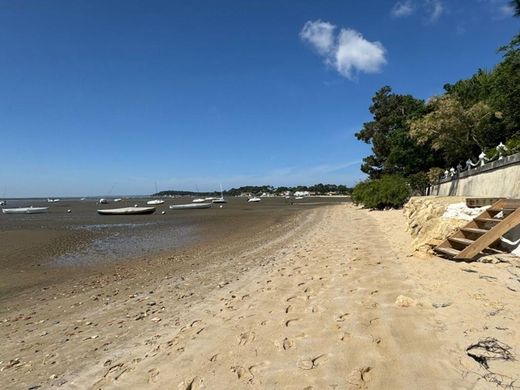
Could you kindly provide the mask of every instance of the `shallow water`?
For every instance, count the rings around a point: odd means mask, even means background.
[[[73,266],[96,265],[103,263],[112,262],[123,259],[128,260],[146,255],[151,255],[168,250],[178,249],[191,243],[197,239],[194,228],[189,226],[180,226],[149,230],[150,226],[156,225],[156,223],[130,224],[108,224],[84,225],[76,228],[88,230],[110,229],[110,232],[99,237],[94,240],[54,258],[48,265],[55,266]]]

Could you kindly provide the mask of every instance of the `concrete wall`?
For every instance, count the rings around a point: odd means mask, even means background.
[[[441,180],[440,184],[429,188],[429,195],[439,195],[485,197],[497,197],[520,198],[520,153],[518,153],[490,163],[472,170],[463,172],[450,178]]]

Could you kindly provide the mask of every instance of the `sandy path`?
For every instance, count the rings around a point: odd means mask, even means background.
[[[369,213],[350,207],[329,207],[324,217],[311,232],[290,248],[276,254],[271,261],[248,271],[239,280],[229,284],[184,314],[184,320],[178,327],[160,328],[163,335],[155,344],[133,348],[131,360],[122,352],[119,358],[95,365],[68,384],[77,388],[141,388],[145,387],[191,389],[267,388],[272,389],[360,389],[365,388],[418,389],[464,388],[460,374],[446,354],[447,346],[440,341],[432,307],[397,307],[394,303],[398,295],[413,295],[416,285],[408,278],[402,264],[407,252],[391,244],[375,219]]]

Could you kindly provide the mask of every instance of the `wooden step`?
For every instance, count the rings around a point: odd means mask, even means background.
[[[489,222],[498,223],[502,221],[502,219],[496,218],[476,218],[473,220],[481,222]]]
[[[463,250],[454,258],[455,260],[468,259],[472,259],[495,242],[502,236],[516,226],[520,224],[520,208],[505,217],[503,221],[494,226],[491,230],[487,231],[480,229],[485,232],[475,240],[475,243],[467,247]],[[475,230],[475,228],[462,228],[467,229]]]
[[[467,246],[472,244],[476,241],[465,238],[459,237],[448,237],[448,239],[450,242],[454,242],[462,244]]]
[[[489,231],[488,229],[474,228],[468,228],[464,227],[459,230],[466,232],[478,234],[484,234],[488,232]]]
[[[434,250],[437,252],[442,253],[451,257],[454,257],[460,253],[460,251],[453,248],[445,247],[436,247]]]

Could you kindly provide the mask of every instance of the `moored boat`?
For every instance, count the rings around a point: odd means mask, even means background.
[[[248,202],[260,202],[261,200],[261,198],[257,197],[252,197],[248,199]]]
[[[221,184],[220,186],[221,192],[221,196],[218,198],[214,198],[212,201],[212,203],[218,204],[227,203],[227,200],[225,200],[223,194],[223,189]]]
[[[173,210],[192,209],[206,209],[211,207],[211,203],[192,203],[190,204],[189,204],[170,205],[169,208]]]
[[[48,207],[35,207],[29,206],[31,207],[8,208],[3,208],[2,211],[3,214],[34,214],[47,213],[48,211]]]
[[[206,199],[198,198],[194,199],[193,198],[192,203],[204,203]]]
[[[124,208],[108,209],[101,209],[97,210],[98,214],[103,215],[136,215],[151,214],[156,211],[155,207],[122,207]]]
[[[147,204],[150,205],[159,205],[164,204],[164,200],[154,199],[156,200],[153,200],[147,201]]]

